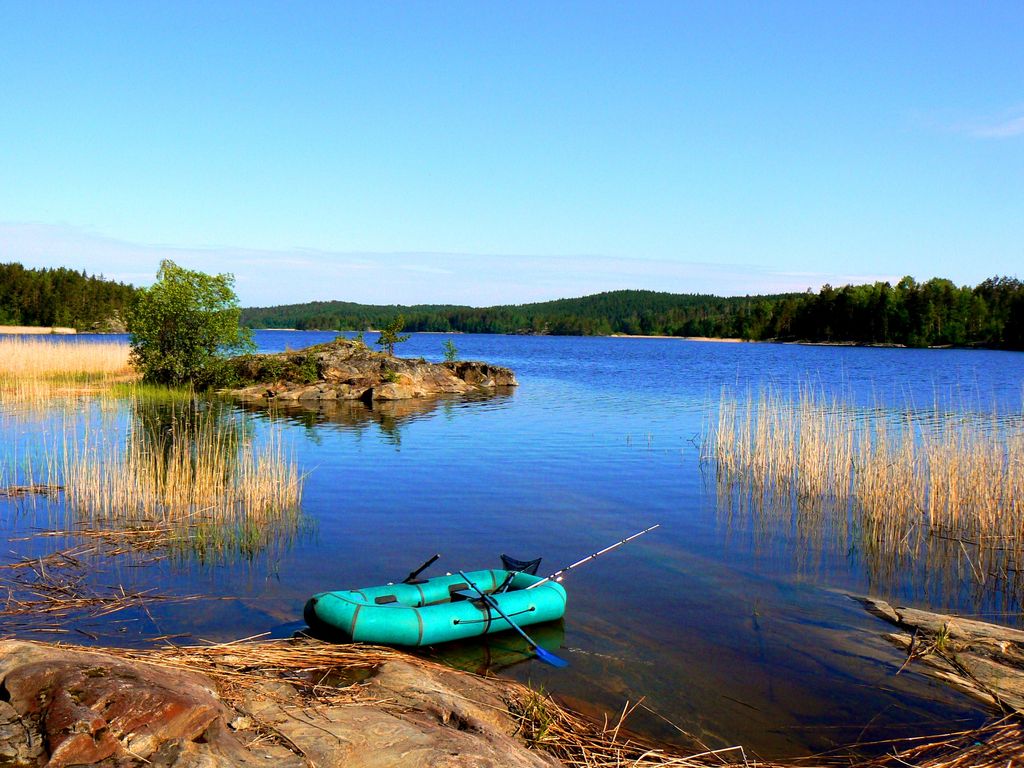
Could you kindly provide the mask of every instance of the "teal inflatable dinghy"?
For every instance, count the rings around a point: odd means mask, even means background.
[[[325,592],[314,595],[305,605],[304,616],[311,629],[342,634],[356,641],[407,646],[421,646],[484,635],[511,629],[510,623],[478,596],[468,581],[489,595],[506,615],[518,625],[523,626],[560,619],[565,614],[566,592],[560,584],[523,571],[493,569],[468,572],[465,579],[459,574],[436,577],[417,582],[392,584],[353,590]],[[544,581],[532,590],[528,587]]]

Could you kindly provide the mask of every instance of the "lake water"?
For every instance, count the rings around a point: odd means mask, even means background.
[[[881,581],[856,551],[811,550],[789,529],[766,530],[725,510],[698,452],[706,413],[725,386],[740,391],[770,383],[784,389],[811,382],[826,390],[846,393],[863,404],[1021,413],[1024,355],[991,351],[911,350],[695,342],[673,339],[538,337],[416,334],[397,349],[402,356],[441,360],[444,340],[452,337],[462,357],[514,368],[521,386],[493,397],[399,404],[375,411],[356,404],[334,412],[254,413],[255,430],[280,429],[306,476],[302,526],[292,539],[254,558],[202,563],[174,558],[143,567],[97,565],[91,578],[102,584],[209,597],[185,603],[150,604],[147,611],[60,627],[64,640],[131,643],[180,632],[195,640],[226,640],[269,632],[283,637],[300,627],[303,603],[313,592],[396,581],[437,551],[443,558],[425,575],[497,565],[500,552],[524,559],[543,556],[542,572],[552,571],[657,522],[662,527],[572,572],[565,582],[570,602],[563,624],[538,629],[539,639],[571,662],[567,670],[553,670],[520,655],[508,637],[429,651],[455,665],[499,671],[538,684],[584,710],[618,712],[626,702],[644,701],[630,721],[634,727],[665,738],[695,738],[712,748],[741,744],[764,756],[793,755],[859,741],[942,731],[983,717],[971,702],[909,670],[895,675],[905,656],[880,637],[889,628],[848,596],[880,592],[898,602],[1020,623],[1019,600],[972,590],[926,591],[915,580]],[[35,555],[53,544],[19,540],[60,502],[0,499],[13,551]],[[6,446],[24,453],[55,424],[7,414],[1,422]],[[296,349],[334,337],[333,333],[257,332],[262,350]]]

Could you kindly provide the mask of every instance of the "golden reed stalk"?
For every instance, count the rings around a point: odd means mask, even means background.
[[[122,342],[85,343],[32,338],[0,338],[0,404],[24,405],[34,409],[44,409],[53,405],[55,401],[97,392],[103,385],[123,381],[132,381],[139,378],[129,364],[129,346]]]
[[[1008,582],[1016,596],[1024,596],[1024,424],[1019,415],[976,415],[965,409],[952,413],[935,408],[928,412],[857,407],[850,402],[802,387],[794,398],[769,388],[742,398],[723,390],[716,415],[703,439],[702,461],[715,463],[720,491],[735,500],[740,487],[744,511],[777,522],[790,516],[804,539],[809,525],[837,536],[853,527],[868,563],[883,569],[910,563],[921,554],[944,557],[940,567],[964,571],[975,586],[1004,588]]]
[[[219,414],[217,410],[186,406],[186,412],[175,414],[166,425],[146,425],[138,420],[125,436],[109,428],[72,425],[62,431],[62,444],[48,451],[47,478],[64,486],[64,500],[80,524],[92,529],[158,526],[175,532],[179,540],[193,540],[203,548],[259,550],[277,535],[293,532],[298,521],[303,481],[295,459],[285,452],[279,428],[270,428],[258,443],[249,433],[250,422]]]

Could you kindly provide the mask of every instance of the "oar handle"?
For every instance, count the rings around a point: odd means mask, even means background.
[[[409,583],[415,580],[419,575],[421,573],[440,558],[440,553],[437,553],[430,558],[414,571],[410,572],[408,576],[404,579],[402,583]]]

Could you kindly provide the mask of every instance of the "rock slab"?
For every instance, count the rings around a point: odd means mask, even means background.
[[[1005,712],[1024,714],[1024,631],[981,621],[892,605],[878,598],[856,597],[868,611],[904,631],[886,634],[886,638],[894,644],[907,650],[909,660],[921,663],[923,672]]]
[[[237,380],[249,383],[230,392],[246,402],[363,400],[367,402],[399,400],[465,394],[518,386],[518,382],[510,369],[477,361],[459,361],[432,363],[422,359],[406,359],[371,350],[361,342],[339,339],[294,352],[240,356],[230,362]]]
[[[271,765],[275,768],[385,768],[555,768],[561,764],[549,755],[529,750],[515,738],[516,724],[508,712],[502,683],[443,668],[397,660],[384,663],[360,686],[349,703],[325,706],[305,700],[290,683],[271,677],[252,686],[238,709],[221,701],[210,679],[197,673],[119,658],[108,654],[21,641],[1,641],[0,646],[0,765],[58,768],[81,765],[100,765],[106,768],[251,768]]]

